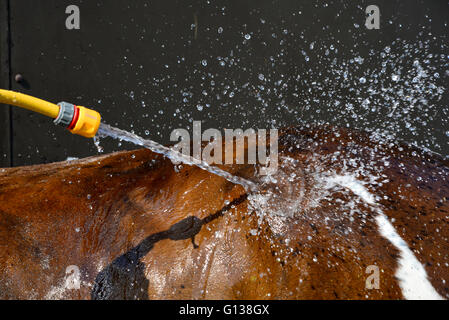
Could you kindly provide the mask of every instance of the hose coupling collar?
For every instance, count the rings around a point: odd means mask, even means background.
[[[60,108],[58,116],[53,122],[57,125],[61,125],[65,127],[68,127],[71,123],[73,119],[75,112],[75,107],[73,104],[65,102],[61,102],[57,104]]]

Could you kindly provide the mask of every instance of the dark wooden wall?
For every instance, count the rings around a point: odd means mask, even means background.
[[[9,1],[0,1],[0,88],[9,89],[11,88],[10,79],[10,54],[9,31]],[[12,165],[11,148],[12,139],[11,134],[12,125],[11,120],[11,111],[9,106],[0,105],[0,167],[8,167]]]
[[[339,48],[339,62],[358,56],[365,57],[365,70],[377,68],[383,61],[369,52],[380,52],[389,45],[394,53],[402,50],[400,43],[392,44],[398,38],[414,43],[419,39],[430,42],[428,51],[447,56],[449,3],[441,0],[375,1],[381,10],[381,29],[368,31],[364,26],[366,7],[371,1],[300,1],[288,0],[258,1],[254,0],[224,1],[167,0],[163,1],[73,0],[0,0],[0,88],[9,88],[55,102],[63,100],[91,107],[99,111],[106,122],[168,144],[170,133],[174,128],[190,128],[191,120],[203,120],[203,128],[261,128],[294,125],[304,121],[324,121],[359,128],[383,128],[389,126],[383,106],[360,121],[335,109],[322,95],[329,87],[313,88],[314,80],[326,84],[325,77],[337,84],[322,49],[333,45]],[[84,157],[98,153],[91,140],[73,136],[44,117],[20,109],[0,106],[0,166],[26,165],[64,160],[68,157]],[[449,154],[447,112],[449,101],[446,91],[439,100],[432,101],[435,118],[422,128],[418,123],[416,137],[401,123],[397,124],[398,136],[405,140],[415,140],[443,154]],[[67,30],[65,8],[73,3],[81,9],[81,30]],[[362,114],[367,111],[359,107],[358,93],[348,90],[339,93],[355,105],[355,112]],[[135,147],[105,140],[105,152]],[[447,65],[441,64],[439,86],[447,87]],[[287,86],[277,91],[274,83],[281,78]],[[17,84],[13,78],[20,73],[26,81]],[[401,63],[412,63],[415,58],[412,54]],[[316,42],[316,49],[310,50],[310,42]],[[311,61],[306,61],[302,51],[306,51]],[[266,82],[259,80],[259,74],[265,75]],[[251,39],[245,41],[244,34],[251,34]],[[245,87],[248,83],[255,86],[250,90]]]

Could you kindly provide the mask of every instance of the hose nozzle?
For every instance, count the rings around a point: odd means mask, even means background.
[[[97,132],[100,125],[101,117],[99,113],[95,111],[82,106],[76,106],[70,103],[64,102],[57,103],[60,108],[58,116],[54,121],[55,124],[61,125],[67,127],[68,130],[74,134],[77,134],[89,138],[93,138]]]
[[[98,130],[100,125],[101,117],[99,113],[93,110],[80,106],[76,106],[66,102],[62,102],[57,105],[28,95],[8,90],[0,89],[0,103],[12,105],[27,109],[55,119],[54,123],[64,126],[70,130],[73,134],[77,134],[86,137],[90,138],[94,137]]]

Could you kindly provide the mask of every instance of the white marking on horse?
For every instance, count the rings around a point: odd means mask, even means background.
[[[378,226],[380,234],[399,250],[400,256],[397,269],[395,275],[399,280],[399,284],[404,298],[412,300],[425,299],[442,300],[443,298],[435,289],[430,282],[423,266],[417,259],[406,243],[396,231],[394,227],[383,212],[376,206],[375,198],[367,189],[362,182],[352,175],[336,175],[327,179],[327,187],[334,185],[339,185],[350,190],[368,204],[375,206],[379,215],[375,219]]]
[[[399,266],[396,272],[396,276],[400,281],[400,287],[405,298],[411,300],[419,300],[423,299],[442,300],[442,296],[438,294],[429,281],[427,274],[422,264],[417,259],[404,240],[398,234],[386,216],[379,209],[379,214],[376,219],[381,235],[390,241],[400,252],[400,258],[398,262]]]

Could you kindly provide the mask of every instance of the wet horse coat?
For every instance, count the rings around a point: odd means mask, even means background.
[[[329,127],[295,128],[282,131],[279,138],[280,166],[277,175],[261,182],[265,189],[259,194],[247,194],[243,188],[195,167],[185,166],[177,168],[168,160],[147,150],[139,150],[46,165],[5,169],[0,169],[0,297],[6,299],[337,299],[449,298],[449,227],[449,165],[447,161],[413,148],[380,141],[361,133]],[[254,175],[253,165],[221,166],[234,174],[250,178]],[[377,267],[378,283],[371,276]]]

